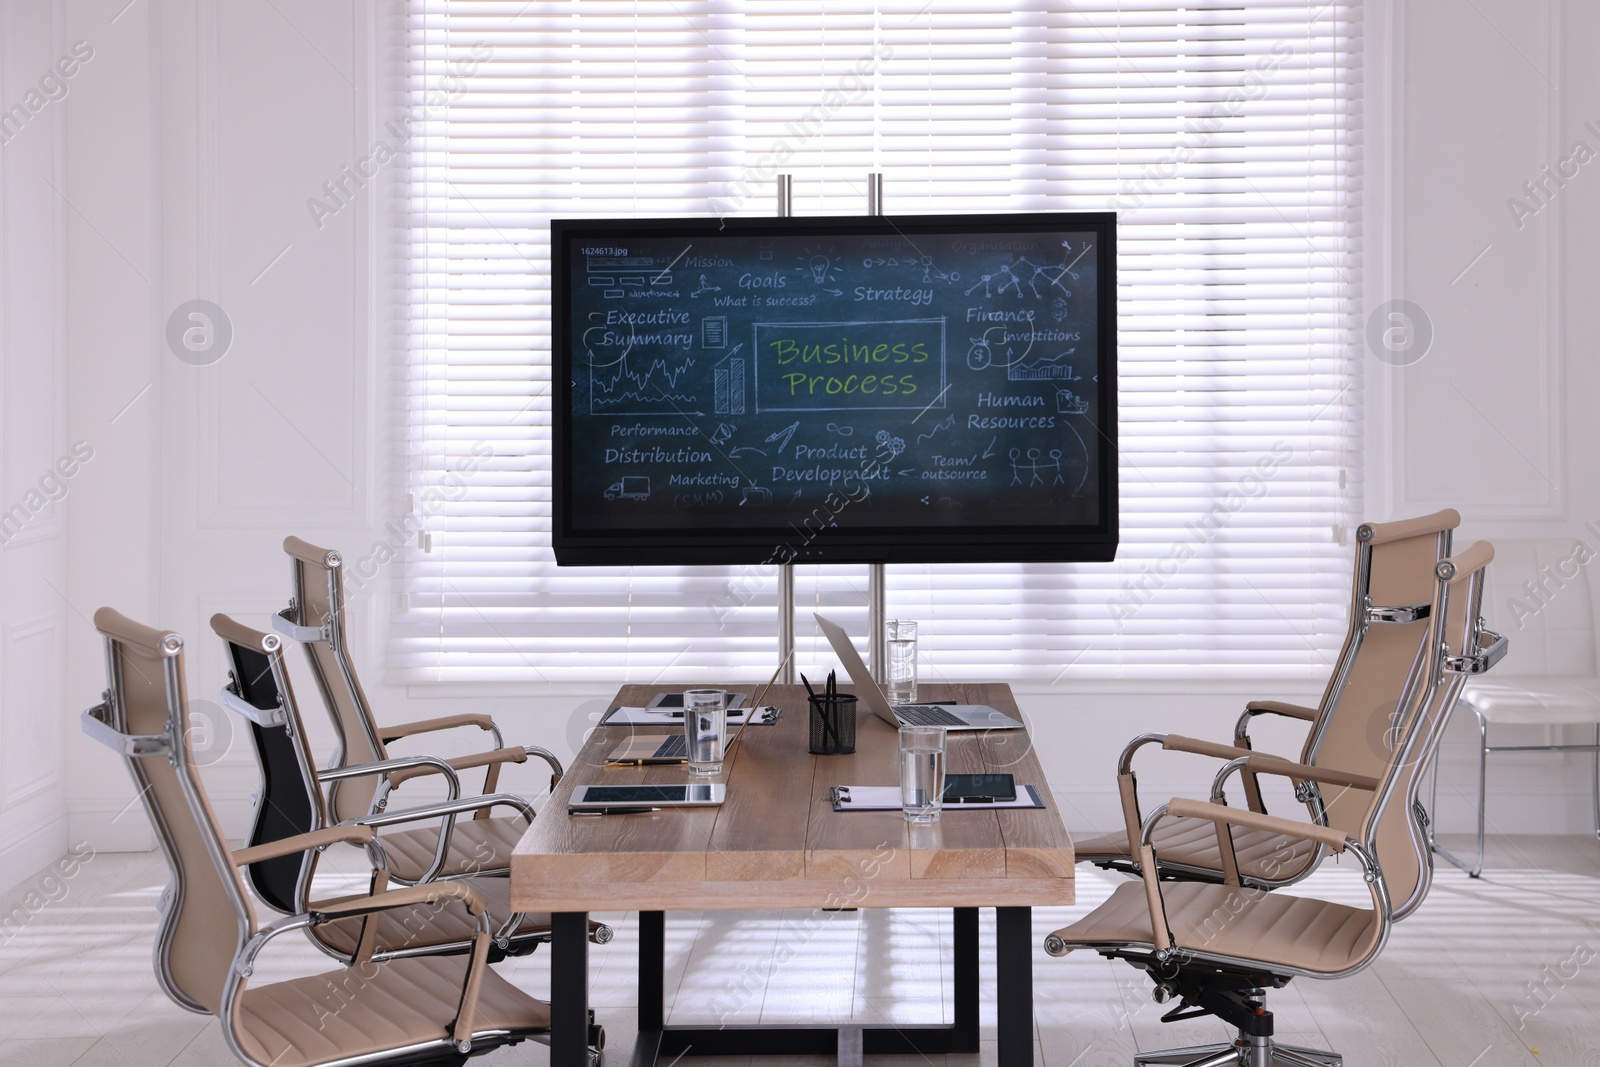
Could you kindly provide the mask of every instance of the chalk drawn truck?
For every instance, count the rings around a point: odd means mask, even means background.
[[[628,499],[637,500],[648,500],[651,495],[651,485],[649,476],[625,476],[605,490],[604,495],[606,500]]]

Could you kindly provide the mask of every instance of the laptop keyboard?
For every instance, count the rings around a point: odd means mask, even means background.
[[[963,726],[967,721],[937,705],[912,704],[910,705],[894,705],[893,709],[898,717],[908,724],[923,726]]]
[[[653,758],[684,758],[687,754],[687,739],[685,734],[678,733],[667,736],[656,750]]]

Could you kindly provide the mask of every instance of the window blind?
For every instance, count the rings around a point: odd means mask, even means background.
[[[1121,547],[1115,564],[890,566],[889,611],[921,620],[925,676],[1066,684],[1075,679],[1234,676],[1301,678],[1325,673],[1343,631],[1359,478],[1359,383],[1361,18],[1360,3],[1030,2],[998,6],[975,0],[737,3],[732,0],[409,0],[400,41],[400,101],[409,119],[395,214],[405,312],[397,420],[413,537],[400,554],[388,661],[397,680],[576,682],[762,678],[774,667],[776,576],[769,568],[556,568],[550,551],[548,225],[550,217],[771,214],[777,173],[794,174],[796,214],[863,212],[867,172],[883,172],[889,213],[1118,210]],[[865,567],[797,568],[799,665],[832,659],[810,628],[808,610],[821,607],[865,638]]]

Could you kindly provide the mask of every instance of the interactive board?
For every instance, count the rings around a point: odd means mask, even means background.
[[[561,563],[735,562],[768,558],[882,560],[1110,558],[1115,549],[1114,224],[1110,215],[1054,215],[836,219],[560,221],[553,224],[554,544]]]

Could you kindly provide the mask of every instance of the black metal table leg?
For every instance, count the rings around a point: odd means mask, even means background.
[[[638,1034],[630,1067],[654,1067],[660,1055],[664,1023],[664,913],[659,911],[640,911],[639,916],[638,980]]]
[[[551,1030],[550,1067],[588,1067],[589,1006],[588,1001],[588,915],[582,911],[552,914],[551,1007]]]
[[[997,1009],[998,1067],[1033,1067],[1033,1008],[1031,907],[998,907],[996,911]]]
[[[953,913],[953,1000],[954,1014],[953,1037],[960,1051],[977,1052],[980,1046],[979,985],[979,908],[954,908]]]
[[[855,1064],[863,1053],[925,1056],[977,1052],[980,1048],[979,1003],[979,909],[963,907],[953,909],[954,956],[953,963],[954,1021],[952,1025],[841,1027],[815,1026],[781,1027],[735,1025],[666,1027],[664,1017],[664,913],[640,912],[639,979],[639,1034],[630,1067],[654,1067],[662,1057],[797,1055],[836,1056],[841,1064]],[[1027,908],[997,909],[997,953],[1002,1001],[1000,1047],[1003,1067],[1031,1067],[1032,1050],[1031,955],[1031,910]],[[1007,1025],[1020,1026],[1020,1039],[1006,1036]],[[1009,1014],[1004,1008],[1005,999],[1022,1002]]]

